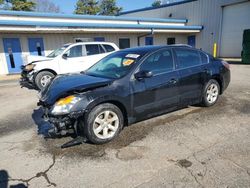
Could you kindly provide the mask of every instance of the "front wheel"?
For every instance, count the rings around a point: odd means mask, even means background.
[[[214,105],[217,101],[219,97],[220,91],[220,86],[216,80],[213,79],[209,81],[206,85],[203,92],[202,105],[208,107]]]
[[[95,107],[87,114],[86,115],[84,123],[84,133],[88,140],[93,143],[96,144],[103,144],[108,142],[112,140],[119,135],[120,131],[121,131],[124,124],[124,118],[122,113],[120,109],[116,106],[112,104],[108,103],[104,103],[99,105]]]
[[[35,83],[39,90],[41,90],[45,88],[51,81],[55,76],[54,74],[48,71],[43,71],[39,73],[38,73],[35,78]]]

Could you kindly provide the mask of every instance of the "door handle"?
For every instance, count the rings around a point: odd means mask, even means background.
[[[167,83],[172,84],[176,84],[177,82],[177,80],[173,78]]]

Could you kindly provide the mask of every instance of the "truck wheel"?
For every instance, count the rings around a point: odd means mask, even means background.
[[[112,140],[119,135],[120,131],[121,131],[124,124],[124,119],[123,114],[120,109],[116,106],[112,104],[108,103],[104,103],[97,106],[92,109],[86,116],[84,120],[84,129],[84,133],[88,140],[93,143],[96,144],[103,144],[108,142]]]
[[[35,78],[35,83],[39,90],[41,90],[45,88],[51,81],[55,76],[52,72],[47,71],[43,71],[39,73],[38,73]]]
[[[203,92],[202,105],[206,107],[208,107],[214,105],[217,101],[219,97],[220,91],[220,86],[216,80],[212,79],[206,84],[206,85]]]

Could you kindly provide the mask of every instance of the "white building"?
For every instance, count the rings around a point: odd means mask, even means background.
[[[218,46],[218,50],[217,54],[221,57],[241,57],[242,45],[243,31],[246,29],[250,29],[250,0],[184,0],[184,1],[162,5],[156,8],[150,7],[121,13],[122,16],[127,16],[149,18],[164,18],[187,19],[188,21],[187,25],[201,25],[205,27],[201,32],[189,37],[188,42],[193,45],[197,48],[201,48],[205,51],[212,53],[214,44],[215,42]]]
[[[187,43],[187,35],[191,35],[198,33],[202,30],[202,26],[186,26],[188,20],[184,19],[166,19],[140,18],[106,16],[95,16],[73,15],[27,12],[0,11],[0,74],[20,73],[20,67],[23,63],[23,57],[24,57],[30,54],[35,55],[48,55],[52,50],[57,48],[66,43],[70,43],[78,41],[99,41],[114,42],[121,48],[133,47],[138,45],[163,44],[167,44],[161,41],[166,41],[168,37],[175,36],[177,43]]]
[[[242,48],[242,37],[244,29],[250,29],[250,1],[242,0],[186,0],[181,2],[169,3],[156,8],[151,7],[127,12],[123,12],[120,16],[96,16],[74,15],[43,13],[6,11],[0,11],[0,74],[6,74],[19,73],[23,62],[22,58],[30,54],[47,55],[53,50],[66,43],[80,41],[99,41],[114,42],[121,48],[134,47],[140,45],[163,45],[177,43],[182,43],[191,45],[200,48],[212,54],[214,42],[218,44],[218,55],[222,57],[240,57]]]

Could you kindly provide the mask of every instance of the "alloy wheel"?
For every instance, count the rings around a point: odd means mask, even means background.
[[[206,95],[208,103],[212,104],[213,103],[217,100],[219,93],[219,89],[217,85],[215,84],[211,84],[207,89]]]
[[[100,139],[108,139],[113,137],[117,131],[119,127],[119,120],[118,116],[115,112],[107,110],[102,112],[95,118],[93,125],[93,130],[95,135]]]

